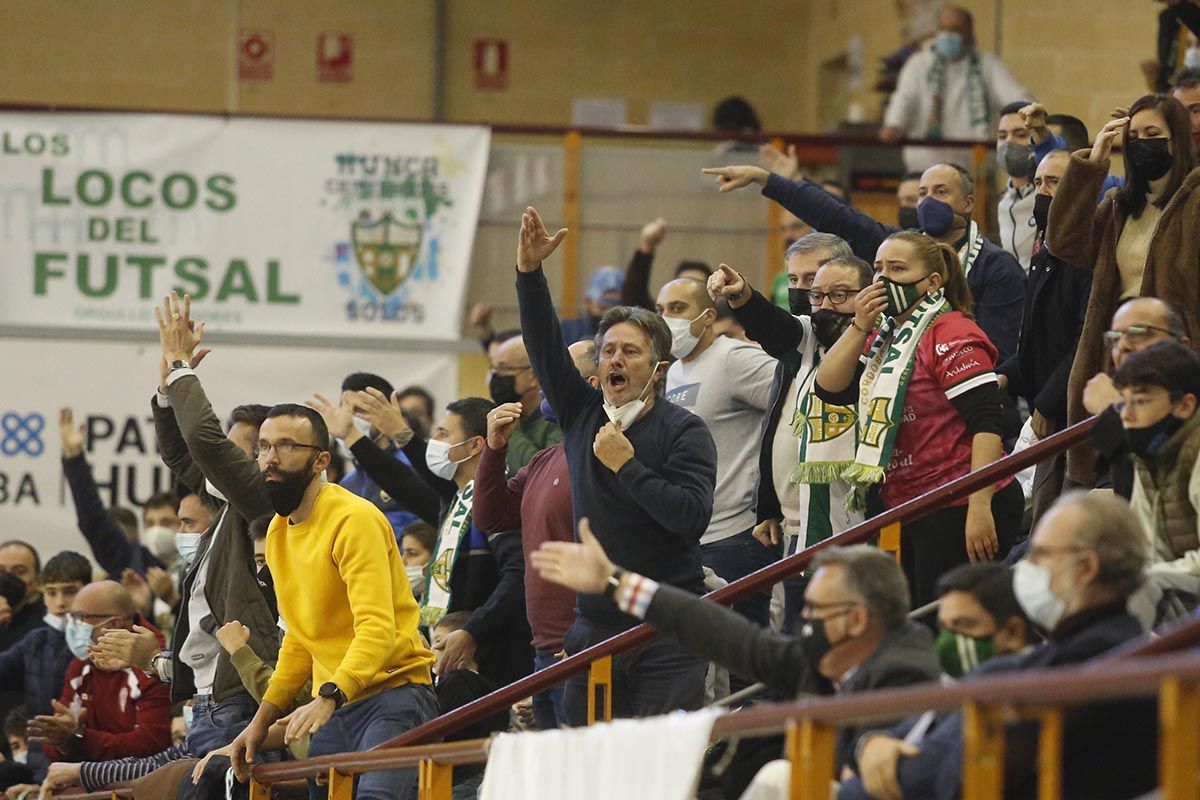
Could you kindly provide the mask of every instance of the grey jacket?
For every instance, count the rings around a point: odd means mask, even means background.
[[[196,376],[186,374],[168,386],[169,409],[160,407],[154,398],[151,403],[161,455],[181,484],[198,493],[207,493],[206,478],[229,502],[215,524],[202,536],[198,552],[182,583],[180,611],[172,642],[172,701],[188,700],[196,691],[192,671],[180,661],[179,653],[189,633],[188,603],[196,576],[196,567],[209,552],[209,563],[205,596],[213,616],[202,623],[211,635],[224,623],[237,619],[251,629],[250,647],[266,663],[276,662],[281,636],[268,598],[256,575],[249,523],[258,517],[274,513],[264,489],[257,463],[228,440]],[[246,691],[225,650],[220,649],[212,697],[218,702]]]

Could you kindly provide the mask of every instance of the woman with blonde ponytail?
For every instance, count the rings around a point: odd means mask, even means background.
[[[905,230],[890,235],[879,248],[875,261],[876,281],[857,295],[855,320],[819,363],[815,389],[823,407],[811,415],[801,443],[801,469],[827,473],[831,468],[861,489],[873,512],[897,506],[1002,457],[1002,397],[994,371],[998,350],[971,318],[971,295],[956,251],[924,234]],[[936,600],[936,581],[945,572],[961,563],[1002,558],[1014,543],[1024,506],[1020,487],[1009,478],[901,528],[901,562],[910,583],[914,607]],[[830,437],[828,425],[821,425],[818,436],[813,420],[850,414],[857,424]],[[878,493],[866,492],[878,483]]]

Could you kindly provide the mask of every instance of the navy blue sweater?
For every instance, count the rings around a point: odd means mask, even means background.
[[[74,658],[66,644],[64,634],[48,626],[43,626],[30,631],[17,643],[0,654],[0,686],[13,691],[23,691],[25,711],[28,717],[54,713],[50,702],[61,697],[67,668]],[[39,744],[30,743],[28,761],[38,781],[44,779],[47,762]]]
[[[1011,254],[986,239],[967,278],[973,301],[975,320],[1000,352],[998,363],[1016,355],[1024,305],[1026,276],[1019,263]],[[772,173],[761,193],[778,203],[818,231],[834,234],[847,241],[856,255],[873,264],[879,246],[887,237],[901,228],[883,224],[845,204],[807,180],[792,181]]]
[[[534,371],[562,426],[569,468],[575,522],[586,516],[609,557],[626,569],[698,594],[704,589],[699,542],[711,519],[718,455],[711,435],[701,418],[661,398],[626,433],[636,453],[616,474],[594,457],[593,444],[598,430],[609,421],[603,409],[603,395],[580,376],[566,347],[543,271],[518,272],[517,283],[522,333]],[[579,612],[593,623],[631,625],[637,620],[620,613],[610,601],[597,595],[580,595]]]

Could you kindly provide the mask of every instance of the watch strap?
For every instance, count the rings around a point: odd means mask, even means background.
[[[625,570],[617,568],[608,578],[603,591],[604,596],[610,599],[615,599],[616,592],[619,587],[621,578],[625,575]]]

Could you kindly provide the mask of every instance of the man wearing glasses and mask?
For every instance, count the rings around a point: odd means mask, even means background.
[[[1127,300],[1115,311],[1109,330],[1104,335],[1110,350],[1114,373],[1130,354],[1144,350],[1154,344],[1172,340],[1190,345],[1185,322],[1180,314],[1169,304],[1159,298],[1141,297]],[[1119,411],[1113,406],[1121,400],[1121,393],[1117,390],[1109,373],[1099,373],[1089,380],[1084,390],[1083,403],[1089,414],[1099,415],[1098,423],[1091,433],[1091,440],[1108,465],[1108,471],[1093,488],[1106,488],[1127,499],[1131,497],[1134,479],[1134,467],[1129,457],[1129,450]]]

